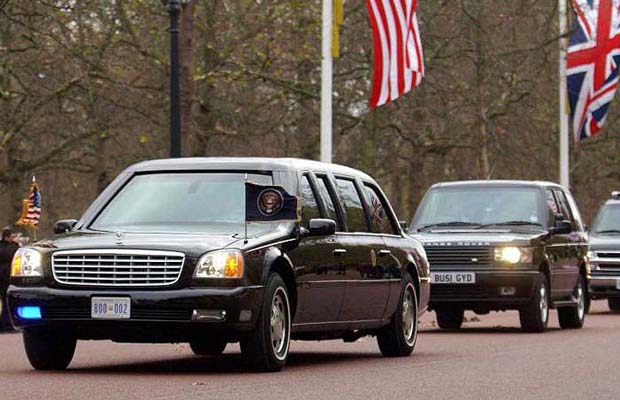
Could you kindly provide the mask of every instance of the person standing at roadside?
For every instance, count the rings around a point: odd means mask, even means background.
[[[17,242],[17,236],[15,232],[9,228],[5,228],[2,232],[2,237],[0,241],[0,331],[13,330],[6,305],[6,296],[10,279],[10,271],[12,259],[19,246]]]

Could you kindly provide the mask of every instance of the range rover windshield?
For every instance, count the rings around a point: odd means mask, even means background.
[[[544,222],[545,210],[541,209],[541,193],[537,188],[499,187],[486,186],[482,187],[437,188],[433,189],[427,194],[418,210],[412,224],[414,230],[419,231],[441,229],[481,229],[486,228],[511,229],[541,229]]]
[[[231,234],[244,232],[245,210],[245,173],[157,173],[134,176],[107,205],[90,226],[92,230],[134,232],[158,232]],[[272,177],[268,175],[248,174],[248,181],[262,185],[272,185]],[[264,231],[270,228],[269,224],[249,224],[249,232]]]
[[[598,214],[594,221],[591,231],[593,234],[608,235],[620,235],[620,205],[605,205]]]

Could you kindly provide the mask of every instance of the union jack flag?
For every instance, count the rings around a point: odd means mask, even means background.
[[[374,58],[374,72],[370,103],[370,107],[374,108],[395,100],[420,84],[424,75],[424,61],[417,16],[417,0],[366,0],[373,36]]]
[[[573,130],[576,141],[584,140],[597,134],[604,125],[609,107],[614,98],[619,76],[620,54],[620,0],[571,0],[576,17],[573,24],[568,51],[568,57],[567,84],[573,124]]]

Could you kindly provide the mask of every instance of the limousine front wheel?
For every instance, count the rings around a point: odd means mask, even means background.
[[[241,349],[243,355],[254,369],[264,372],[272,372],[279,371],[286,363],[288,356],[290,342],[291,316],[288,292],[284,282],[279,274],[275,273],[269,277],[265,290],[265,294],[255,330],[249,334],[240,341]]]
[[[418,328],[418,304],[416,292],[411,277],[407,274],[401,294],[399,306],[392,318],[390,324],[380,329],[377,336],[378,345],[382,354],[387,357],[400,357],[410,355],[413,351],[417,340]]]
[[[75,337],[65,332],[46,330],[25,330],[23,333],[24,344],[28,360],[34,369],[41,370],[63,370],[67,368],[73,357],[77,342]]]

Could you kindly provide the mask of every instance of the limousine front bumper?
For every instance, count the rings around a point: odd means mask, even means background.
[[[55,328],[75,334],[79,339],[88,340],[102,339],[123,342],[176,342],[185,341],[197,336],[214,335],[234,337],[236,333],[251,330],[255,325],[259,305],[262,305],[264,286],[255,286],[224,288],[189,288],[174,290],[98,290],[94,289],[82,290],[41,287],[21,287],[13,285],[9,287],[7,297],[12,321],[15,327],[20,329]],[[91,301],[92,297],[130,298],[131,311],[128,319],[108,320],[91,318]],[[25,318],[17,313],[20,308],[28,307],[40,310],[38,318]]]

